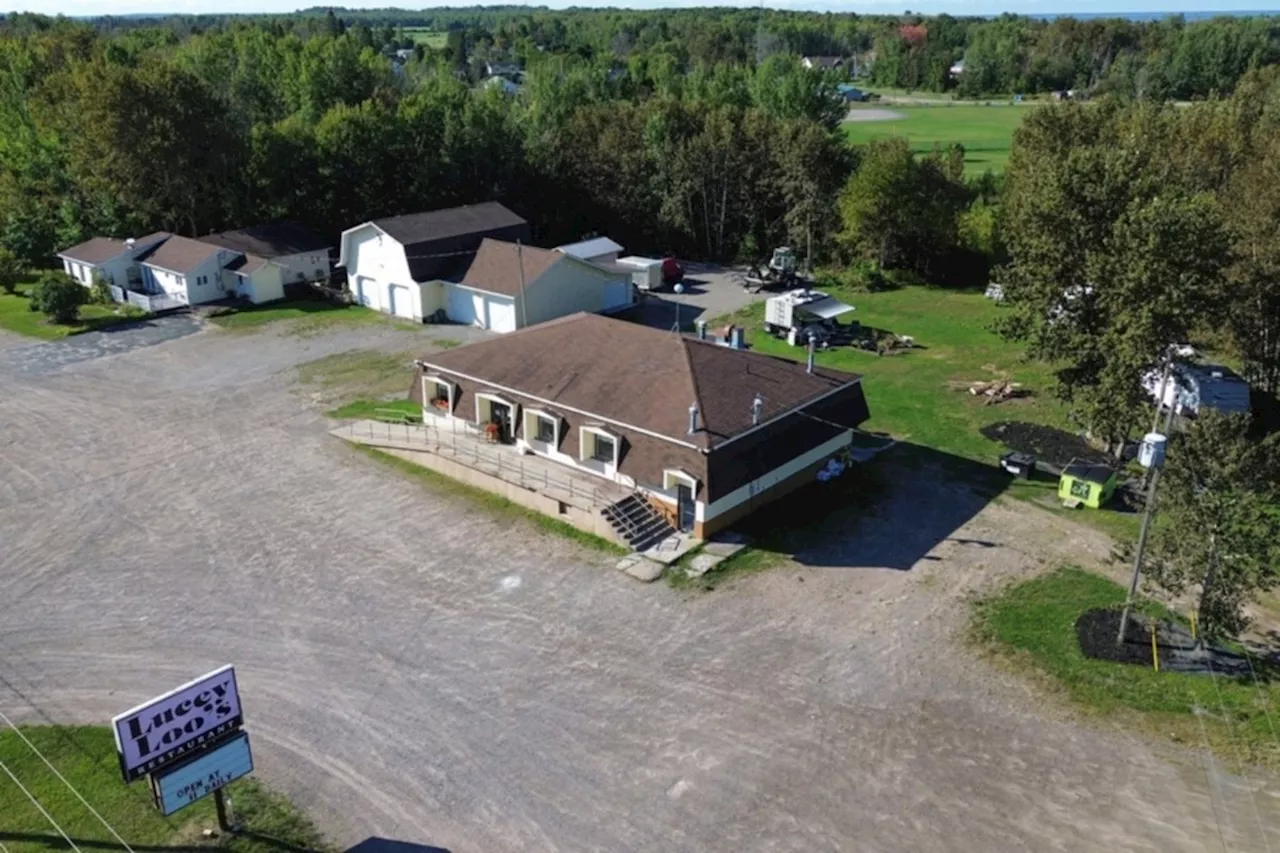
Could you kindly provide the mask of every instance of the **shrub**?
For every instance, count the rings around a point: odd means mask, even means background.
[[[25,271],[21,262],[12,251],[0,246],[0,289],[9,294],[13,294],[18,283]]]
[[[88,301],[89,293],[87,289],[62,271],[49,271],[42,274],[33,287],[30,294],[30,310],[41,312],[53,322],[66,325],[76,321],[80,307]]]
[[[110,282],[103,276],[99,273],[95,272],[93,276],[93,282],[90,289],[90,297],[92,302],[102,305],[109,305],[114,302],[110,289]]]

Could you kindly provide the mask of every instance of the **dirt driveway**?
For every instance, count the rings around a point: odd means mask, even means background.
[[[343,845],[372,836],[469,851],[785,851],[1260,850],[1277,847],[1275,791],[1257,791],[1185,753],[1162,757],[1122,733],[1085,726],[1056,713],[955,642],[972,592],[1000,578],[1103,554],[1107,544],[1023,506],[987,505],[925,471],[903,483],[873,517],[850,523],[846,542],[803,556],[800,564],[698,594],[638,584],[574,546],[424,491],[342,446],[293,379],[295,364],[357,347],[395,352],[427,345],[399,331],[367,326],[302,339],[272,332],[238,336],[213,330],[36,375],[0,368],[0,707],[27,720],[97,721],[227,661],[237,665],[260,775],[292,795]]]

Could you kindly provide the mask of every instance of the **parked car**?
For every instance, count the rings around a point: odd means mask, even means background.
[[[685,274],[683,268],[673,255],[668,254],[663,257],[662,262],[662,271],[663,285],[666,287],[671,287],[682,282]]]

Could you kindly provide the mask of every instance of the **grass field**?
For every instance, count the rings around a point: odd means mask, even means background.
[[[91,304],[80,307],[80,322],[68,325],[50,323],[42,314],[29,310],[28,293],[32,284],[28,282],[18,285],[16,293],[12,295],[0,292],[0,328],[39,339],[52,340],[125,322],[135,322],[146,315],[124,315],[121,306]]]
[[[406,36],[413,39],[416,44],[420,44],[433,49],[442,49],[447,44],[447,33],[436,31],[422,27],[405,27],[400,30]]]
[[[126,786],[120,778],[112,734],[106,727],[63,727],[42,726],[23,728],[22,733],[135,850],[198,851],[202,849],[252,853],[323,851],[327,848],[309,820],[288,803],[250,779],[236,782],[228,789],[236,822],[256,835],[235,835],[208,841],[201,838],[201,829],[216,828],[212,798],[207,798],[168,818],[161,816],[152,801],[145,781]],[[123,850],[122,846],[12,730],[0,732],[0,761],[15,775],[81,850]],[[8,853],[39,853],[67,849],[64,840],[7,775],[0,784],[0,839]]]
[[[1008,160],[1013,133],[1031,106],[989,106],[973,105],[939,106],[872,105],[866,109],[891,110],[902,115],[899,119],[847,122],[843,125],[847,138],[856,144],[864,144],[872,140],[897,136],[905,137],[915,152],[929,152],[936,146],[944,147],[957,142],[965,147],[965,175],[976,176],[989,170],[995,173],[1003,172]]]
[[[919,348],[887,357],[845,346],[817,353],[817,363],[863,375],[871,417],[863,429],[888,433],[902,441],[993,467],[1006,448],[984,437],[978,430],[996,422],[1013,421],[1041,424],[1075,432],[1065,406],[1050,395],[1051,369],[1045,364],[1023,360],[1023,346],[1003,340],[989,329],[1003,309],[979,292],[909,287],[878,293],[862,293],[823,288],[857,308],[854,317],[865,326],[913,337]],[[1056,513],[1070,513],[1116,537],[1133,539],[1137,528],[1136,516],[1111,510],[1064,510],[1056,497],[1057,480],[1046,477],[1009,483],[1005,494],[1032,502]],[[759,302],[728,318],[711,321],[710,326],[733,322],[746,328],[749,345],[763,352],[800,359],[804,351],[762,332],[764,305]],[[995,405],[984,405],[985,398],[967,393],[964,383],[1001,377],[1019,383],[1029,396]],[[956,464],[969,477],[975,472],[971,466]]]
[[[1103,715],[1193,747],[1207,745],[1230,763],[1280,766],[1280,746],[1273,727],[1280,716],[1280,686],[1262,670],[1257,680],[1175,673],[1087,658],[1081,653],[1074,628],[1076,619],[1087,610],[1122,605],[1125,589],[1106,578],[1073,568],[1065,568],[1043,577],[1023,582],[977,605],[974,628],[977,637],[1003,653],[1017,666],[1042,676],[1046,686],[1064,692],[1079,709]]]
[[[286,321],[297,321],[291,329],[299,333],[315,332],[333,325],[383,322],[389,319],[387,315],[359,306],[335,304],[319,300],[296,300],[239,308],[213,317],[211,322],[223,328],[244,331],[255,330],[270,324]]]

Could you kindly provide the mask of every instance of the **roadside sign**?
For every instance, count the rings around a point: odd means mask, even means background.
[[[179,761],[242,726],[243,718],[233,666],[227,665],[115,717],[112,722],[122,774],[126,784]]]
[[[218,743],[207,747],[194,757],[151,775],[151,785],[156,804],[164,816],[168,816],[208,795],[213,794],[231,782],[248,775],[253,769],[248,733],[239,732]]]

